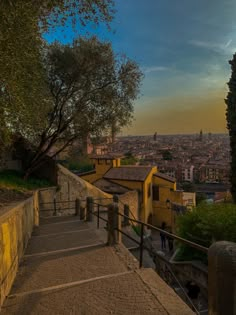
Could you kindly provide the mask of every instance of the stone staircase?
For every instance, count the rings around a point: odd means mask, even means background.
[[[95,315],[118,314],[183,315],[194,314],[181,300],[172,289],[165,284],[152,269],[138,269],[138,262],[122,244],[109,248],[105,243],[106,237],[105,230],[96,230],[93,224],[78,220],[78,217],[70,216],[67,217],[55,217],[41,219],[40,226],[34,230],[33,235],[29,243],[24,257],[20,265],[18,273],[12,289],[1,310],[1,314],[6,315],[14,314],[21,315],[44,315],[76,314]]]

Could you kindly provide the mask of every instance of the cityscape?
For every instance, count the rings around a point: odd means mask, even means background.
[[[236,36],[236,0],[174,0],[128,0],[124,1],[112,0],[1,0],[0,6],[0,311],[2,315],[236,315]]]

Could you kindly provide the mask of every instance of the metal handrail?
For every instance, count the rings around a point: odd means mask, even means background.
[[[55,203],[57,204],[69,202],[73,203],[71,202],[75,203],[75,200],[70,200],[56,201],[57,200],[50,202],[42,202],[38,203],[41,205],[48,204],[54,204]]]
[[[139,220],[130,218],[130,217],[118,212],[118,216],[119,215],[125,218],[126,218],[131,222],[142,225],[141,226],[141,230],[143,230],[143,231],[140,236],[142,238],[143,238],[144,230],[144,226],[149,228],[150,229],[158,231],[167,236],[181,242],[182,243],[189,246],[197,249],[205,253],[208,253],[208,248],[206,247],[193,242],[171,233],[168,232],[162,229],[152,225],[148,223],[145,223]],[[71,202],[76,202],[74,201],[69,200],[65,201],[60,201],[56,202],[56,200],[52,201],[54,202],[43,203],[46,204],[54,204],[54,210],[56,214],[56,210],[57,212],[56,205],[58,203]],[[107,207],[107,205],[103,205],[98,203],[93,202],[94,205],[95,203],[98,207]],[[129,213],[131,213],[133,217],[134,217],[133,213],[129,209]],[[49,211],[49,209],[45,209],[45,211]],[[119,203],[120,201],[123,205],[123,202],[119,200]],[[98,219],[102,217],[98,214],[99,216],[99,218]],[[112,198],[108,198],[106,199],[110,199]],[[80,201],[84,201],[86,200],[82,200]],[[99,227],[99,222],[98,225]]]
[[[184,295],[188,302],[189,302],[196,313],[196,314],[200,315],[200,314],[198,310],[195,306],[190,298],[186,293],[184,289],[176,276],[172,270],[170,266],[167,265],[167,267],[170,273],[174,279],[177,283],[181,290],[184,294]]]
[[[198,244],[190,241],[174,234],[168,232],[164,230],[147,223],[145,223],[139,220],[136,220],[132,219],[125,215],[121,213],[117,213],[121,216],[125,217],[131,221],[138,223],[144,226],[149,227],[149,228],[160,232],[169,237],[179,241],[185,244],[195,248],[205,253],[208,253],[208,248]]]

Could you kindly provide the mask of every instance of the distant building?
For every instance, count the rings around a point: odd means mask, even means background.
[[[157,132],[155,132],[153,138],[154,141],[157,141]]]
[[[182,167],[182,181],[187,182],[193,182],[194,180],[194,167],[193,165],[189,165],[191,166]]]
[[[200,173],[200,182],[207,183],[228,183],[229,181],[229,173],[230,171],[228,166],[228,169],[225,165],[219,164],[206,164],[201,167],[199,171]]]

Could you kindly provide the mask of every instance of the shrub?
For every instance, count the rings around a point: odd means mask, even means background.
[[[177,223],[177,231],[178,235],[184,238],[204,246],[208,247],[214,242],[223,240],[228,241],[236,242],[236,205],[227,203],[213,204],[202,203],[191,212],[187,212],[185,215],[179,217]],[[201,260],[206,262],[206,256],[200,252],[187,246],[183,245],[179,245],[180,247],[179,252],[176,258],[178,260]]]

